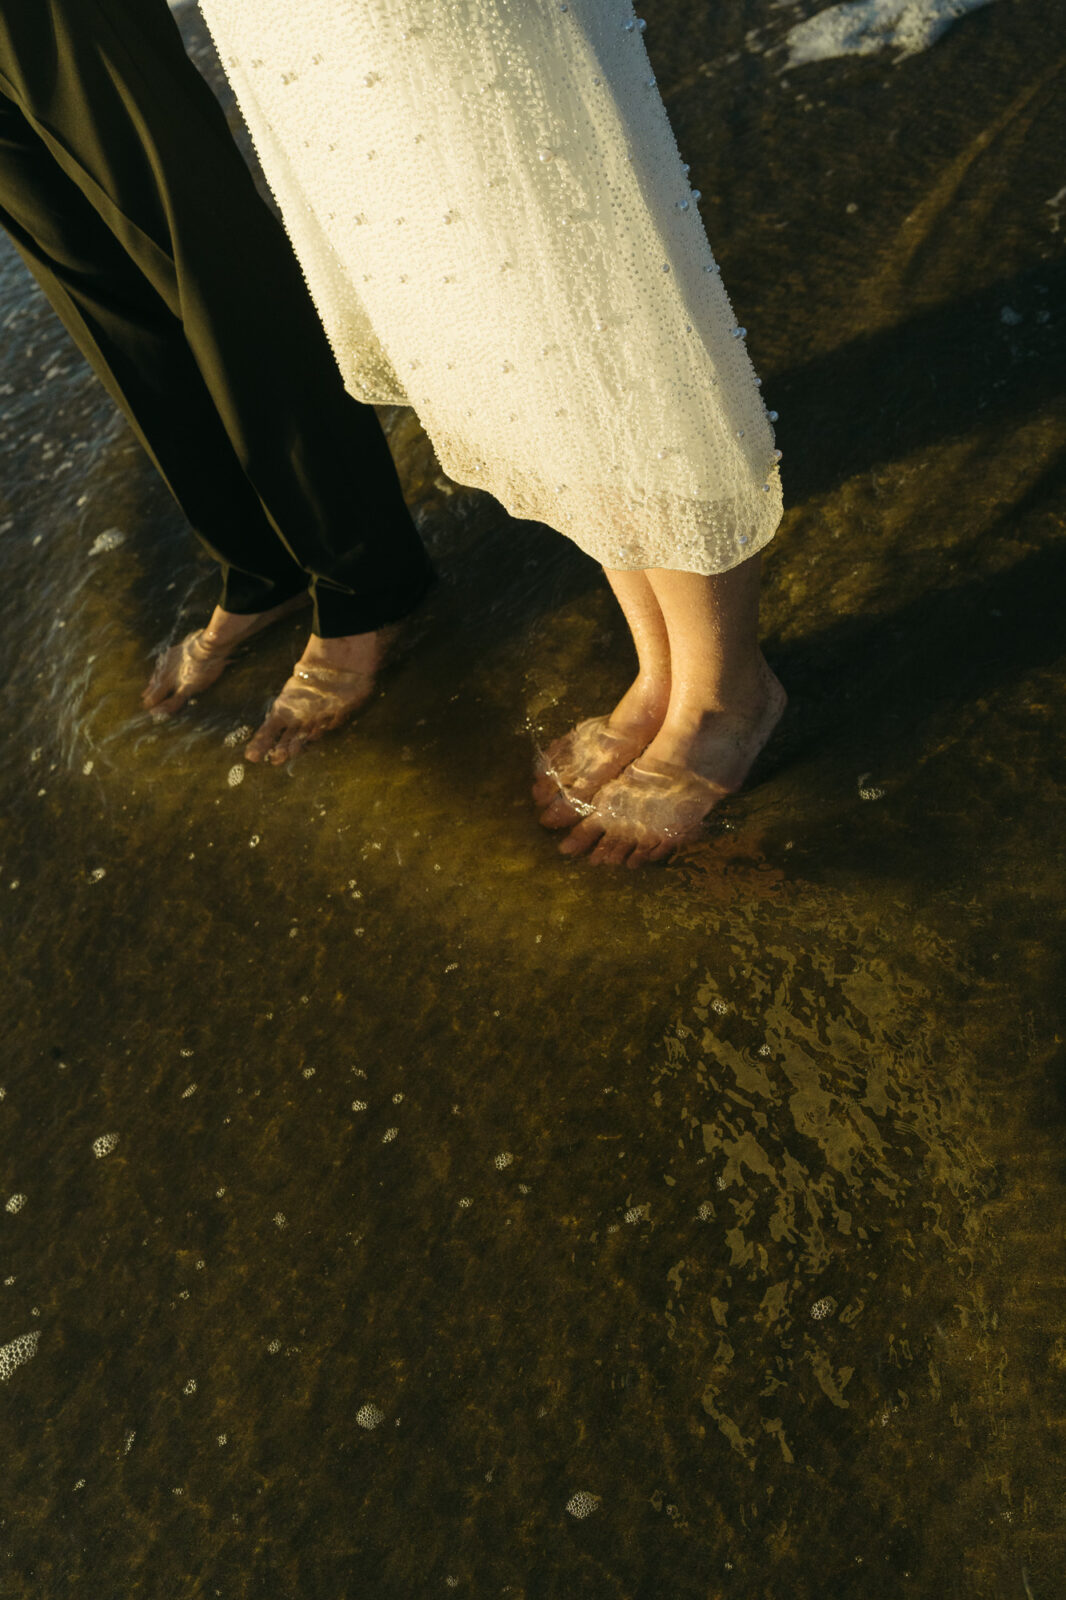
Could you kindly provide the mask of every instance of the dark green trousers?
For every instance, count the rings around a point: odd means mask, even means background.
[[[314,630],[327,637],[371,630],[412,611],[432,582],[432,570],[404,503],[388,447],[373,411],[347,395],[284,231],[259,196],[214,96],[187,56],[165,0],[0,0],[0,220],[85,356],[123,410],[203,543],[223,568],[222,606],[242,614],[267,609],[309,588],[314,602]]]

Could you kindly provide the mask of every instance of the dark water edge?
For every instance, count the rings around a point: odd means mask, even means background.
[[[198,707],[167,728],[139,716],[136,697],[159,641],[204,616],[215,586],[163,490],[6,245],[0,241],[0,521],[6,742],[0,850],[2,949],[0,1392],[4,1446],[0,1595],[409,1600],[440,1594],[532,1600],[1057,1600],[1066,1563],[1062,784],[1064,495],[1062,148],[1066,14],[1038,0],[995,0],[910,61],[880,54],[786,72],[767,47],[816,4],[648,4],[648,47],[779,427],[790,510],[766,565],[766,648],[793,701],[758,783],[665,870],[612,875],[558,859],[529,810],[529,723],[550,734],[608,704],[630,671],[622,628],[595,568],[551,530],[508,521],[492,500],[444,482],[409,412],[386,415],[409,496],[444,576],[385,692],[355,727],[279,772],[242,767],[235,730],[254,723],[301,645],[296,623],[264,638]],[[216,72],[194,11],[180,22],[198,62]]]

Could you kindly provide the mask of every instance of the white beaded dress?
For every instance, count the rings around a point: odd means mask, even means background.
[[[631,0],[200,0],[349,391],[360,400],[413,405],[449,478],[488,489],[513,515],[552,524],[607,567],[724,572],[767,544],[781,519],[781,493],[770,423],[658,91]]]

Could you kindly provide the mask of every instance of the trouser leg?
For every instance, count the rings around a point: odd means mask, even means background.
[[[311,578],[316,630],[327,635],[370,630],[405,614],[417,604],[433,575],[405,505],[387,445],[373,412],[347,396],[285,235],[257,193],[214,97],[186,56],[165,0],[0,0],[0,87],[16,100],[58,164],[106,224],[183,330],[190,353],[241,468],[282,543]],[[209,515],[194,524],[212,547],[222,549],[230,533]]]
[[[181,325],[13,103],[0,94],[0,221],[81,351],[126,416],[206,548],[222,567],[221,605],[234,612],[255,612],[269,609],[307,588],[308,577],[277,537],[237,459],[191,353]],[[217,530],[215,542],[204,529]]]

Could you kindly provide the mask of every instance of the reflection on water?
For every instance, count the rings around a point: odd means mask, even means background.
[[[1062,1172],[1060,755],[1063,418],[1052,400],[1062,343],[1057,80],[1066,30],[1030,7],[991,6],[961,21],[926,55],[812,65],[788,79],[745,29],[777,39],[814,10],[752,1],[719,17],[689,4],[650,17],[649,39],[684,150],[714,199],[707,216],[781,422],[793,506],[767,568],[767,648],[794,706],[753,787],[666,870],[612,876],[558,858],[526,799],[531,744],[604,707],[629,671],[614,605],[593,568],[560,539],[443,480],[410,413],[385,414],[410,498],[444,575],[378,697],[354,728],[280,771],[244,766],[239,749],[300,648],[299,618],[257,641],[202,702],[165,727],[137,710],[154,649],[203,617],[214,587],[158,483],[6,249],[0,250],[0,518],[7,746],[0,876],[5,948],[0,1395],[8,1418],[3,1529],[10,1592],[325,1597],[782,1597],[1055,1597],[1062,1568]],[[181,26],[207,63],[194,13]]]

